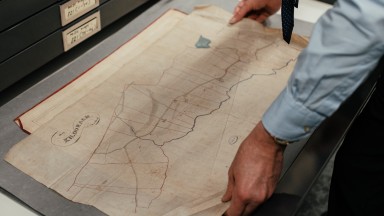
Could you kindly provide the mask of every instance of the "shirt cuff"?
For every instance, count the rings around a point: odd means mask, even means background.
[[[310,110],[301,103],[295,100],[292,95],[288,93],[287,88],[285,88],[264,114],[262,118],[262,121],[265,128],[271,135],[283,140],[292,141],[297,141],[305,138],[309,136],[315,129],[326,117]]]

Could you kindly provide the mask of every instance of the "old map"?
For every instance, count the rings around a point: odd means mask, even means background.
[[[285,85],[299,53],[306,44],[306,39],[296,36],[289,46],[282,40],[280,31],[266,28],[253,21],[245,20],[231,27],[227,24],[231,14],[213,6],[198,9],[189,15],[185,15],[174,27],[133,57],[128,57],[129,53],[118,49],[113,57],[125,63],[104,65],[103,73],[111,73],[86,93],[39,127],[28,137],[13,147],[6,157],[7,161],[43,184],[75,202],[91,205],[110,215],[197,215],[205,211],[212,215],[221,215],[225,205],[220,203],[220,197],[226,188],[228,168],[240,143],[260,119],[264,111]],[[210,39],[208,48],[198,48],[194,45],[200,37]]]

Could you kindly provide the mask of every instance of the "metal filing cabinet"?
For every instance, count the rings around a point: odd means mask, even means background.
[[[149,0],[60,0],[0,0],[0,92],[30,73],[92,36],[110,24],[144,3]]]

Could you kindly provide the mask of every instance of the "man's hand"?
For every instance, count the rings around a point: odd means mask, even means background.
[[[232,216],[249,215],[253,211],[261,204],[269,198],[270,198],[274,191],[282,170],[283,160],[283,147],[275,143],[274,140],[265,129],[260,121],[246,139],[242,142],[232,163],[228,173],[228,184],[226,192],[222,198],[223,203],[231,200],[230,206],[224,215]]]
[[[277,12],[280,8],[281,4],[281,0],[241,0],[235,8],[233,16],[229,22],[231,24],[233,24],[239,21],[244,17],[247,17],[255,20],[261,23],[263,22],[270,16]]]

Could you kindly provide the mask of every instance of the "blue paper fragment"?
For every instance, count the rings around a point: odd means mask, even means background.
[[[196,48],[210,48],[209,43],[210,45],[211,41],[209,39],[202,36],[201,35],[195,45]]]

